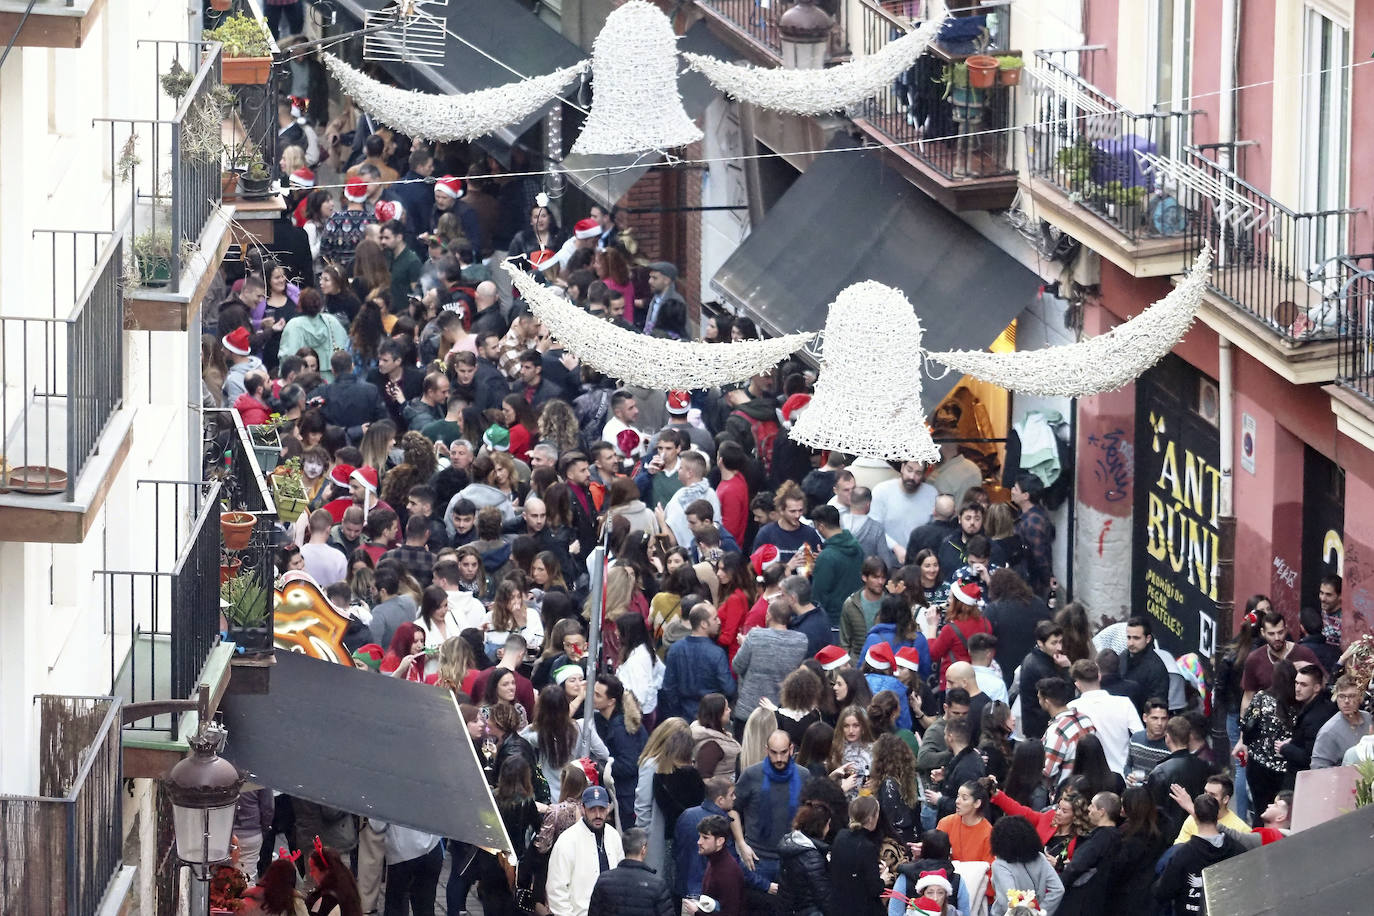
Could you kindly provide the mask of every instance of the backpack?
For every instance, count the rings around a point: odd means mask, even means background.
[[[736,409],[729,415],[743,419],[748,425],[754,440],[754,453],[762,463],[767,474],[771,477],[773,472],[775,442],[781,430],[781,426],[776,417],[765,420],[760,420],[750,416],[742,410]]]

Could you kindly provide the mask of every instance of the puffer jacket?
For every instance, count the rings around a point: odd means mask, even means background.
[[[778,883],[783,912],[792,916],[824,916],[831,897],[831,879],[827,857],[829,846],[821,840],[815,839],[794,829],[784,836],[778,846],[780,870]]]
[[[599,916],[674,916],[678,911],[677,903],[665,881],[657,875],[653,869],[638,860],[625,858],[614,868],[602,873],[596,882],[587,912]]]

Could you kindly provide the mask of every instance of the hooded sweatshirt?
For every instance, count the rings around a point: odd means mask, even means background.
[[[1154,897],[1162,902],[1173,902],[1176,916],[1205,915],[1207,911],[1203,891],[1202,871],[1206,868],[1243,852],[1244,848],[1233,838],[1223,833],[1216,837],[1194,836],[1177,849],[1154,884]]]
[[[815,561],[812,577],[812,591],[813,601],[825,609],[833,625],[838,625],[845,600],[863,585],[862,574],[864,555],[862,547],[849,531],[842,529],[827,539]]]
[[[247,391],[244,382],[245,376],[251,372],[265,368],[261,360],[256,356],[250,355],[232,366],[228,369],[223,387],[224,396],[227,403],[231,403]]]

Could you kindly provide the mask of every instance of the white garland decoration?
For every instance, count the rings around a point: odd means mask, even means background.
[[[642,0],[630,0],[609,15],[593,46],[593,104],[585,123],[570,151],[574,154],[606,155],[665,150],[690,144],[704,136],[684,110],[678,84],[676,54],[677,37],[667,16],[658,8]]]
[[[819,70],[809,69],[765,68],[729,63],[710,56],[683,53],[690,68],[700,71],[718,88],[736,100],[782,112],[812,116],[840,110],[858,104],[890,84],[912,66],[938,34],[946,21],[942,17],[929,20],[918,29],[890,42],[877,52],[838,66]]]
[[[1207,276],[1212,257],[1211,246],[1204,246],[1188,275],[1166,297],[1110,331],[1079,343],[1006,354],[964,350],[926,353],[927,357],[949,366],[953,370],[1016,392],[1046,396],[1080,397],[1114,390],[1131,383],[1173,349],[1191,326],[1207,285]]]
[[[537,111],[590,66],[588,60],[546,74],[474,92],[448,96],[410,91],[387,85],[367,76],[332,54],[324,53],[322,57],[329,70],[339,82],[343,92],[361,108],[382,122],[410,136],[439,141],[468,140],[487,135],[509,124],[517,122]]]
[[[913,356],[920,353],[923,330],[910,302],[900,290],[870,280],[845,287],[829,307],[822,344],[821,366],[812,400],[802,411],[789,435],[792,440],[819,449],[830,449],[862,457],[895,460],[938,461],[939,453],[929,434],[923,409],[921,373],[913,367]],[[897,346],[875,346],[875,331],[884,340],[900,342]]]
[[[781,361],[804,346],[815,335],[808,331],[765,340],[730,343],[683,342],[653,337],[622,329],[577,307],[521,269],[504,262],[503,267],[533,313],[562,346],[592,368],[622,382],[660,390],[705,388],[745,380],[761,372],[770,371]]]

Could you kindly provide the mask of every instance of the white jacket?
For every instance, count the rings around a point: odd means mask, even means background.
[[[553,916],[587,916],[591,896],[600,872],[595,837],[584,819],[580,819],[559,836],[551,852],[546,884],[547,903]],[[620,834],[608,824],[604,830],[604,845],[609,868],[615,868],[624,857]]]

